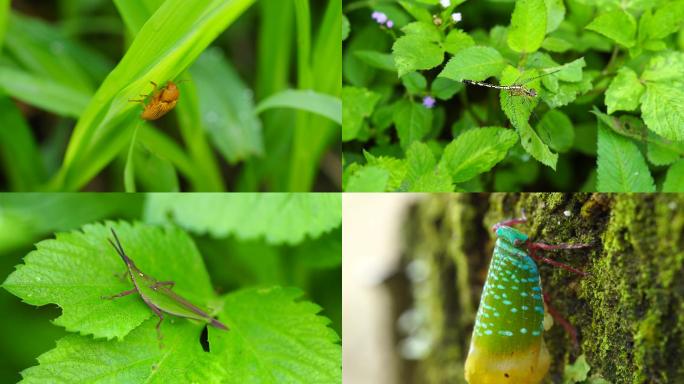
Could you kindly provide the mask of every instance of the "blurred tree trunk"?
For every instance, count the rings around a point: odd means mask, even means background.
[[[579,332],[579,351],[574,351],[569,337],[557,323],[544,336],[553,360],[546,382],[562,383],[564,368],[584,353],[591,370],[589,376],[597,375],[613,383],[684,383],[684,214],[684,195],[664,194],[540,194],[432,194],[413,208],[405,225],[404,293],[412,299],[397,298],[399,352],[406,359],[401,376],[406,383],[464,383],[463,366],[467,353],[474,320],[495,240],[490,225],[507,218],[519,217],[524,208],[529,223],[517,226],[534,241],[549,243],[593,243],[589,250],[569,250],[546,252],[547,256],[588,272],[590,276],[584,277],[545,264],[539,266],[544,291],[551,295],[551,303]],[[397,295],[403,295],[395,283],[391,290]]]

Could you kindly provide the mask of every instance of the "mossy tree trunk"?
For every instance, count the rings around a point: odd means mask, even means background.
[[[544,292],[550,295],[552,304],[579,331],[579,350],[574,350],[569,337],[562,327],[556,325],[543,334],[553,360],[546,382],[562,382],[564,368],[584,353],[593,375],[597,375],[613,383],[684,383],[684,195],[652,194],[540,194],[432,194],[413,208],[406,222],[404,265],[407,277],[404,292],[413,298],[407,306],[405,298],[398,298],[397,315],[411,313],[410,322],[403,321],[404,331],[397,334],[404,349],[403,355],[412,355],[419,359],[406,362],[402,376],[406,382],[435,383],[464,383],[463,369],[473,325],[495,240],[490,225],[507,218],[518,217],[525,211],[528,222],[518,227],[534,241],[549,243],[592,243],[589,249],[546,252],[547,256],[588,272],[586,278],[545,264],[539,266]],[[393,284],[395,293],[402,292]]]

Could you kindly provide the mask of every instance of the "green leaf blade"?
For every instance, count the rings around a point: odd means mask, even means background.
[[[62,309],[62,315],[54,322],[73,332],[107,338],[122,338],[153,314],[137,294],[131,295],[113,300],[106,300],[101,297],[111,295],[133,288],[133,283],[115,277],[126,270],[126,266],[107,240],[112,238],[110,227],[116,231],[126,252],[143,271],[161,280],[173,280],[176,284],[176,291],[199,304],[210,300],[213,294],[209,278],[201,258],[191,239],[180,230],[164,230],[140,224],[110,223],[83,226],[83,232],[58,233],[56,240],[46,240],[36,244],[36,249],[27,256],[24,263],[3,282],[3,287],[29,304],[35,305],[58,304]],[[171,259],[175,262],[163,262]]]
[[[544,0],[521,0],[516,2],[514,11],[511,18],[511,25],[508,34],[508,46],[513,50],[520,53],[531,53],[538,50],[543,42],[547,27],[547,10]]]
[[[338,335],[328,327],[329,319],[317,315],[321,308],[312,303],[298,300],[303,293],[295,289],[268,288],[270,289],[249,289],[232,293],[226,296],[222,314],[230,323],[234,331],[223,333],[214,332],[210,334],[209,343],[221,353],[221,364],[228,373],[224,383],[247,383],[252,382],[275,383],[341,383],[341,348]]]
[[[493,76],[498,76],[504,68],[506,64],[504,59],[496,49],[490,47],[478,46],[472,46],[458,51],[449,61],[438,77],[444,77],[452,80],[459,81],[466,79],[476,81],[481,81]]]
[[[215,237],[223,237],[232,234],[242,239],[251,239],[262,237],[272,244],[297,244],[307,237],[315,238],[341,225],[341,195],[332,193],[309,194],[281,193],[257,194],[185,194],[155,193],[148,195],[145,216],[147,222],[158,224],[168,223],[169,217],[173,217],[175,223],[194,233],[203,234],[210,234]]]
[[[489,127],[469,130],[462,134],[446,146],[438,168],[451,175],[452,179],[455,183],[466,181],[479,174],[488,171],[505,157],[508,151],[517,141],[517,135],[512,130],[496,127]]]
[[[597,191],[602,192],[655,192],[655,186],[643,156],[631,141],[612,132],[600,121],[598,131],[598,150]]]
[[[608,109],[608,115],[618,110],[633,111],[639,106],[640,99],[644,92],[645,88],[639,81],[635,72],[628,67],[623,67],[619,69],[617,76],[611,82],[606,92],[605,103]]]
[[[611,39],[621,45],[628,48],[634,46],[637,26],[635,18],[629,13],[623,10],[617,10],[613,11],[607,12],[598,15],[590,24],[584,28],[595,31]]]

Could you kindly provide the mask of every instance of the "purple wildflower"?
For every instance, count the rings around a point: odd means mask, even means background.
[[[436,99],[431,96],[425,96],[423,99],[422,103],[426,108],[430,109],[434,107],[436,103]]]

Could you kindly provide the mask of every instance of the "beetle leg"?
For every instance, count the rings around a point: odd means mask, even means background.
[[[132,99],[127,100],[130,102],[137,102],[144,103],[145,100],[144,99],[138,100]]]

